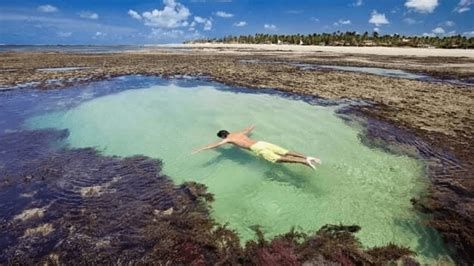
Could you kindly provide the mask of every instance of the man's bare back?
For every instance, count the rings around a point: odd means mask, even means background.
[[[258,142],[250,138],[246,135],[240,132],[236,132],[238,133],[228,133],[230,134],[226,137],[227,143],[230,143],[235,145],[241,148],[248,149],[250,150],[250,147],[256,143]]]
[[[305,165],[315,169],[315,164],[320,162],[319,158],[309,157],[299,153],[290,151],[273,144],[262,141],[255,141],[247,136],[256,128],[252,125],[241,131],[232,133],[225,130],[220,130],[217,134],[222,140],[208,145],[202,148],[193,151],[193,154],[206,150],[215,148],[229,143],[241,148],[253,151],[253,152],[267,160],[274,163],[297,163]]]

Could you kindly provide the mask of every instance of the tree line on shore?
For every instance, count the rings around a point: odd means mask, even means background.
[[[331,33],[317,33],[304,35],[300,34],[283,35],[271,34],[264,34],[260,33],[253,35],[229,36],[221,38],[207,38],[188,41],[185,43],[225,43],[248,44],[287,44],[310,45],[345,46],[374,46],[405,47],[446,48],[455,48],[474,49],[474,37],[468,38],[466,36],[458,35],[446,36],[442,37],[436,36],[405,36],[397,34],[389,35],[379,35],[378,31],[371,34],[367,32],[360,34],[356,32],[337,32]]]

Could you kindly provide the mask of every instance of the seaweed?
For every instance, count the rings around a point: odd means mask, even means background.
[[[0,264],[91,265],[106,264],[221,265],[296,265],[306,264],[378,265],[396,261],[417,264],[411,257],[414,253],[408,249],[394,245],[364,250],[354,234],[361,229],[356,225],[327,225],[310,234],[291,229],[288,233],[267,240],[260,228],[256,227],[256,239],[241,245],[241,240],[236,232],[214,221],[209,214],[213,197],[202,183],[188,182],[178,186],[174,185],[170,178],[161,173],[162,162],[142,156],[120,158],[100,155],[95,149],[52,149],[50,144],[67,136],[67,131],[44,130],[9,133],[0,137],[0,182],[0,228],[3,233],[0,237]]]

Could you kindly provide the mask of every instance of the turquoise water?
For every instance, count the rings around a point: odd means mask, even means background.
[[[316,230],[324,224],[358,224],[363,228],[357,235],[366,247],[394,243],[409,246],[419,253],[419,260],[433,262],[446,253],[441,240],[435,232],[421,225],[422,219],[412,208],[410,199],[418,196],[426,190],[428,183],[422,162],[407,156],[398,156],[364,146],[359,139],[361,128],[349,125],[336,115],[337,106],[317,106],[271,94],[259,94],[239,93],[209,83],[189,87],[171,83],[117,93],[92,99],[65,111],[56,111],[33,117],[26,121],[27,128],[67,128],[71,132],[66,142],[72,147],[95,147],[107,155],[128,156],[140,154],[163,159],[164,171],[178,183],[192,180],[206,184],[217,200],[212,204],[214,218],[221,223],[228,223],[229,227],[235,229],[244,240],[254,238],[253,226],[260,225],[267,236],[283,233],[294,227],[307,231]],[[216,133],[219,129],[240,130],[251,124],[257,125],[252,138],[268,141],[298,152],[320,157],[324,163],[315,171],[303,166],[272,164],[246,151],[229,146],[191,156],[192,149],[217,140]]]

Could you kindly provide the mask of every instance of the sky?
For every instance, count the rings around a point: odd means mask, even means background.
[[[245,35],[258,33],[279,34],[303,34],[342,31],[355,31],[360,33],[377,31],[381,34],[444,36],[459,34],[469,37],[474,37],[474,0],[333,0],[329,1],[315,0],[149,0],[44,0],[40,1],[24,0],[20,1],[0,0],[0,44],[91,44],[95,45],[116,44],[150,44],[179,43],[189,39],[221,37],[229,35]]]

